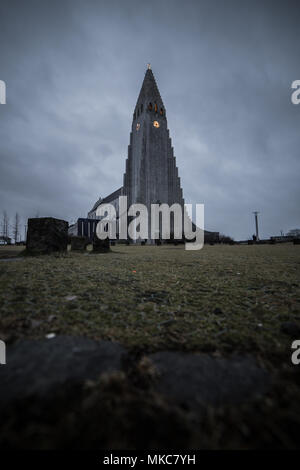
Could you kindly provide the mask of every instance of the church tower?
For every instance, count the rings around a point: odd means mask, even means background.
[[[94,236],[99,217],[97,213],[99,206],[109,203],[114,206],[116,210],[117,222],[123,215],[119,212],[125,208],[119,208],[119,196],[127,196],[127,204],[128,208],[134,204],[144,204],[148,210],[148,243],[154,243],[155,240],[151,240],[151,204],[166,204],[170,207],[176,203],[182,207],[182,215],[189,217],[184,206],[184,201],[176,161],[168,128],[165,108],[149,63],[148,65],[134,111],[130,136],[130,143],[128,147],[128,156],[126,160],[126,168],[123,180],[123,186],[104,198],[99,198],[90,210],[86,219],[81,218],[69,229],[70,233],[86,237],[90,239]],[[204,231],[206,241],[217,241],[219,236],[218,232],[212,232]],[[171,239],[174,234],[175,216],[171,211],[170,223],[171,221],[170,233]],[[167,240],[169,236],[164,237],[160,219],[159,234],[155,233],[155,237]],[[126,221],[132,221],[132,215]],[[192,223],[194,232],[196,226]],[[155,225],[154,231],[158,230]]]
[[[149,212],[152,203],[166,203],[170,205],[178,202],[182,207],[184,202],[175,158],[167,124],[166,111],[153,74],[149,64],[144,79],[137,101],[134,112],[130,137],[130,144],[128,148],[128,157],[126,161],[126,171],[124,175],[123,193],[128,199],[128,206],[135,203],[141,203],[147,206]]]

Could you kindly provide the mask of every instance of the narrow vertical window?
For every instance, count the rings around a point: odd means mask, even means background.
[[[152,109],[152,104],[150,101],[148,108],[151,112]]]
[[[157,114],[158,108],[156,102],[155,105],[155,111]]]

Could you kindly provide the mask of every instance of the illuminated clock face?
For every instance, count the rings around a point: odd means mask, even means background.
[[[158,121],[154,121],[153,124],[154,127],[159,128],[160,126],[159,122]]]
[[[140,127],[140,123],[137,123],[136,128],[137,131],[139,131]]]

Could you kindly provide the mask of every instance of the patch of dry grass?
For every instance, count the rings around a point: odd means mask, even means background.
[[[20,261],[0,261],[1,284],[0,301],[1,308],[0,335],[7,337],[42,337],[48,333],[84,335],[97,339],[117,340],[126,346],[138,346],[153,350],[164,348],[213,351],[222,353],[234,351],[250,351],[261,357],[289,356],[291,340],[279,331],[281,323],[287,320],[299,321],[300,317],[300,288],[299,283],[300,251],[298,246],[287,244],[271,246],[205,246],[201,251],[186,251],[183,246],[130,246],[116,245],[109,254],[79,254],[72,252],[58,256],[29,257]]]

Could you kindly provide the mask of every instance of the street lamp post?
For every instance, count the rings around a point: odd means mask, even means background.
[[[255,217],[256,234],[256,241],[260,240],[259,239],[258,224],[258,216],[259,212],[257,211],[252,212],[254,213]]]

